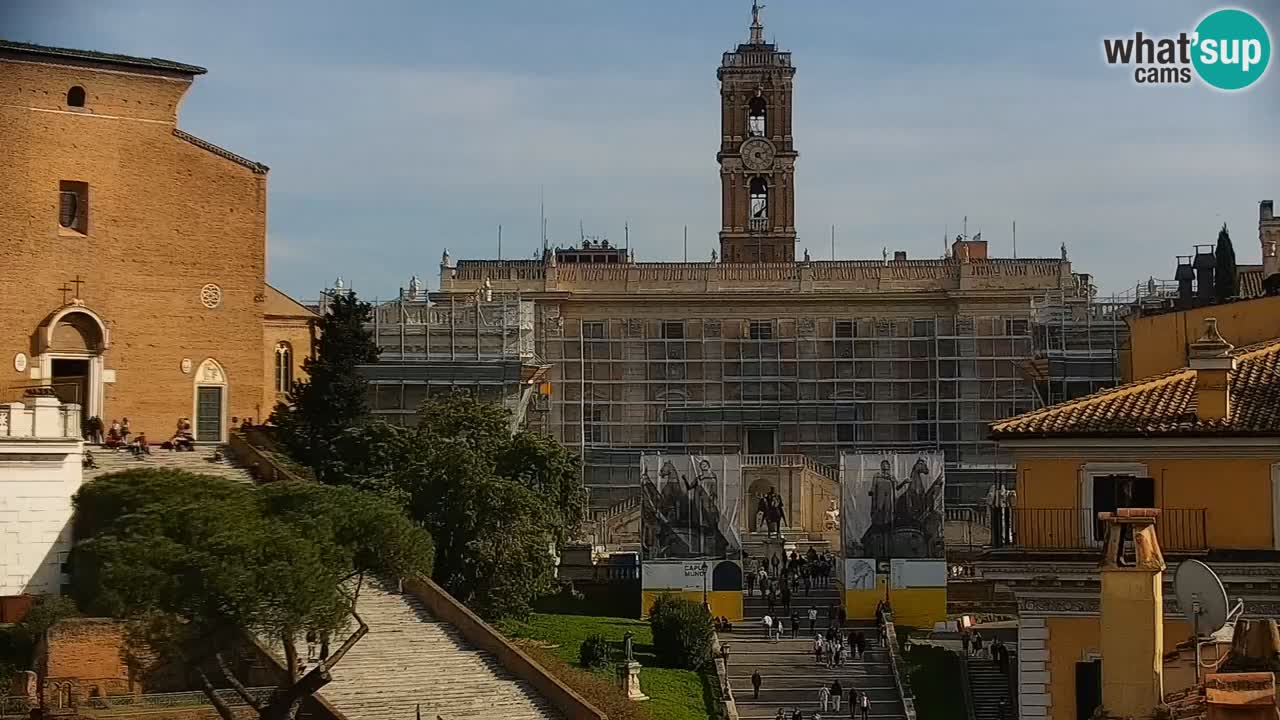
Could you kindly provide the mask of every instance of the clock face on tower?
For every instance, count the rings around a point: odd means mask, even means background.
[[[748,139],[741,145],[740,152],[743,164],[748,169],[758,171],[768,169],[772,167],[775,155],[774,147],[769,140],[759,137],[753,137]]]

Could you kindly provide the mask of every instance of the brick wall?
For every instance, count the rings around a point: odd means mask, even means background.
[[[207,358],[213,357],[227,373],[226,416],[263,417],[262,335],[265,259],[266,178],[264,169],[249,167],[175,135],[176,110],[191,79],[0,58],[0,126],[5,127],[5,142],[0,145],[0,198],[0,264],[8,281],[0,285],[0,393],[39,380],[35,331],[44,318],[64,304],[61,286],[78,276],[84,281],[80,298],[109,325],[111,345],[103,354],[105,368],[116,376],[104,389],[103,421],[128,416],[134,432],[145,431],[155,440],[166,438],[178,417],[194,417],[194,376],[182,373],[182,361],[190,358],[192,373]],[[88,227],[83,235],[60,228],[58,218],[60,180],[88,183]],[[201,288],[210,283],[221,287],[222,303],[212,310],[201,304]],[[73,84],[86,88],[85,108],[65,108],[66,91]],[[20,351],[32,358],[26,372],[15,371],[13,357]]]

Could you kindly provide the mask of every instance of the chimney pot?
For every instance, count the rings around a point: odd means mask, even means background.
[[[1206,318],[1203,333],[1189,348],[1189,366],[1195,373],[1195,396],[1196,414],[1199,420],[1207,422],[1224,420],[1230,416],[1231,373],[1236,367],[1236,358],[1230,354],[1235,347],[1222,337],[1218,330],[1216,318]]]

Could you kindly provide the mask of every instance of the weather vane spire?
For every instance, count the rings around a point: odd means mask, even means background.
[[[752,9],[751,44],[764,44],[763,31],[763,26],[760,19],[760,13],[766,6],[760,3],[759,0],[753,0]]]

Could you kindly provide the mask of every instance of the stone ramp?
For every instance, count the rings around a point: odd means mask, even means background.
[[[538,720],[564,717],[561,713],[529,687],[502,668],[491,654],[472,648],[452,626],[433,617],[417,599],[373,583],[362,588],[357,608],[370,629],[368,634],[358,642],[333,670],[333,680],[319,694],[349,720],[412,720],[420,703],[423,720],[435,720],[438,716],[450,720]]]
[[[225,447],[221,448],[223,456],[221,460],[214,461],[215,446],[198,445],[194,451],[184,451],[180,452],[162,449],[157,445],[152,445],[151,454],[137,459],[126,450],[109,450],[96,445],[86,445],[86,450],[91,453],[98,468],[84,470],[83,479],[88,481],[106,474],[135,469],[172,469],[199,474],[210,475],[240,482],[253,483],[253,476],[249,470],[237,464]]]
[[[840,599],[835,588],[819,588],[806,596],[802,589],[793,599],[793,607],[801,614],[802,630],[791,640],[790,614],[782,610],[786,629],[780,642],[770,642],[760,622],[768,607],[759,594],[745,598],[743,623],[730,632],[719,634],[720,640],[729,644],[728,678],[740,718],[744,720],[772,720],[780,708],[788,719],[797,707],[807,718],[820,709],[817,691],[838,678],[844,690],[840,712],[828,711],[823,717],[848,718],[848,692],[854,686],[871,698],[870,718],[877,720],[895,720],[906,716],[892,673],[887,650],[879,644],[874,623],[846,622],[845,631],[860,629],[868,639],[869,647],[861,660],[847,659],[842,666],[829,669],[817,662],[813,653],[813,635],[808,630],[807,611],[811,605],[820,612],[816,627],[821,632],[829,623],[829,608]],[[751,674],[758,669],[763,678],[759,698],[753,697]]]

